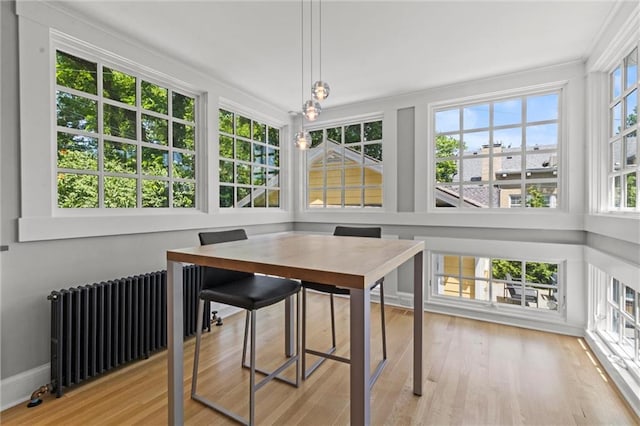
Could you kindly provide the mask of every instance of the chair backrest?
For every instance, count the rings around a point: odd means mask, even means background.
[[[243,279],[252,276],[252,273],[242,272],[212,267],[203,267],[202,282],[202,289],[209,289],[219,285]],[[201,245],[205,245],[222,243],[248,239],[244,229],[234,229],[234,230],[211,232],[203,232],[199,233],[199,237]]]
[[[340,226],[336,226],[334,232],[334,236],[347,236],[362,237],[377,238],[381,238],[381,227],[356,227]]]

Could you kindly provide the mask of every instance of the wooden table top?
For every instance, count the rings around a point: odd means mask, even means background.
[[[254,236],[246,240],[171,250],[167,251],[167,260],[250,272],[255,272],[323,283],[358,289],[366,288],[414,256],[425,248],[424,241],[408,240],[389,240],[385,239],[320,235],[289,232]]]

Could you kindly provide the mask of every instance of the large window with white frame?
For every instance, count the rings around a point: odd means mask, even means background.
[[[562,90],[559,88],[516,96],[469,103],[438,106],[433,112],[434,134],[432,147],[434,180],[432,205],[437,208],[488,208],[493,209],[554,208],[562,206],[558,177],[561,172],[559,158],[561,139],[561,116]]]
[[[640,294],[632,287],[590,264],[591,278],[595,292],[593,315],[594,330],[606,345],[612,360],[620,367],[629,372],[631,377],[640,385]]]
[[[219,109],[219,157],[220,207],[254,208],[280,208],[280,128],[258,121],[239,113],[225,109]]]
[[[198,96],[175,88],[170,84],[116,64],[109,63],[97,57],[69,52],[58,48],[55,52],[55,84],[57,205],[61,209],[81,209],[196,208],[197,116]]]
[[[311,208],[368,208],[383,207],[383,122],[381,118],[373,118],[367,120],[352,122],[311,130],[312,146],[306,153],[306,207]]]
[[[431,290],[433,297],[459,301],[471,304],[497,306],[549,312],[558,312],[564,297],[563,283],[559,271],[560,265],[556,262],[551,262],[446,253],[434,253],[432,257],[433,285]]]
[[[639,85],[638,62],[638,44],[632,50],[626,53],[609,74],[609,87],[608,168],[608,208],[612,211],[640,211],[640,207],[637,202],[638,184],[638,177],[640,173],[639,148],[637,141],[638,129],[638,99]]]

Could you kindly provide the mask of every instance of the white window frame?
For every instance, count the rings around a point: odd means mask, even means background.
[[[101,147],[106,140],[124,143],[137,146],[137,160],[138,170],[135,174],[127,175],[110,173],[99,167],[96,171],[60,169],[55,165],[52,190],[56,200],[54,204],[54,216],[78,216],[102,214],[108,215],[118,210],[127,214],[137,214],[142,208],[146,212],[153,209],[173,210],[177,214],[186,209],[202,211],[200,196],[202,180],[198,178],[198,170],[203,163],[200,159],[203,135],[199,119],[205,116],[203,109],[202,94],[174,87],[173,83],[157,73],[146,70],[129,61],[119,60],[112,55],[103,53],[94,48],[92,53],[86,45],[81,46],[74,40],[60,33],[53,33],[51,39],[52,68],[51,83],[53,89],[52,100],[54,107],[52,108],[54,128],[53,135],[54,150],[56,150],[56,132],[78,134],[97,139]],[[141,151],[143,147],[167,151],[169,172],[173,167],[173,154],[191,152],[195,157],[195,179],[182,179],[171,177],[171,172],[165,177],[148,176],[152,180],[166,181],[170,187],[175,183],[185,181],[193,181],[196,188],[195,194],[195,206],[191,208],[173,207],[173,189],[169,190],[168,207],[142,207],[142,183],[144,179],[141,169]],[[137,179],[137,206],[129,208],[109,208],[105,207],[89,208],[62,208],[57,201],[57,182],[55,176],[59,173],[68,173],[73,174],[78,173],[96,175],[101,182],[107,175]],[[99,111],[106,105],[125,108],[136,112],[136,139],[126,139],[121,137],[104,135],[102,118],[97,123],[96,133],[89,133],[58,126],[55,108],[57,90],[96,101],[96,105]],[[62,86],[58,86],[55,78],[56,62],[56,53],[59,51],[96,64],[97,68],[97,95],[92,95]],[[142,114],[161,118],[166,117],[168,122],[194,125],[194,151],[173,148],[171,131],[168,132],[167,146],[158,146],[142,141],[142,136],[138,130],[142,124]],[[172,116],[168,113],[164,115],[141,108],[141,84],[142,80],[168,89],[168,105],[171,105],[171,94],[175,92],[194,99],[194,124]],[[103,96],[101,77],[104,67],[128,74],[136,78],[136,105],[126,105]],[[104,188],[98,192],[99,205],[104,205]],[[98,164],[104,159],[98,154]],[[104,117],[104,113],[98,116]]]
[[[476,214],[491,212],[491,214],[529,214],[544,215],[570,212],[570,207],[568,179],[564,170],[568,170],[567,161],[568,144],[567,131],[568,126],[566,122],[567,112],[567,81],[558,81],[529,87],[479,95],[470,97],[442,101],[429,104],[427,109],[429,126],[427,134],[428,139],[427,170],[428,174],[426,178],[427,186],[426,208],[428,213],[465,214],[472,212]],[[462,206],[448,208],[436,207],[436,193],[435,168],[437,162],[435,156],[435,142],[436,134],[435,117],[437,111],[459,108],[485,103],[490,103],[522,97],[542,95],[552,93],[558,93],[558,117],[556,121],[558,125],[557,146],[555,150],[557,157],[556,181],[558,198],[561,202],[559,207],[549,208],[502,208],[498,207],[480,208],[461,205]],[[526,127],[526,117],[522,116],[521,126]],[[493,130],[492,126],[486,130]],[[462,156],[457,157],[462,160]]]
[[[376,113],[336,120],[327,121],[311,125],[305,125],[305,131],[313,132],[314,131],[323,130],[323,139],[326,135],[326,129],[340,126],[345,127],[351,125],[358,124],[362,125],[369,122],[382,121],[382,139],[372,143],[381,143],[383,155],[382,164],[382,181],[379,188],[382,193],[382,206],[365,206],[364,198],[361,206],[346,206],[343,198],[341,206],[328,205],[324,205],[320,207],[310,207],[308,201],[309,193],[308,166],[308,160],[309,150],[305,151],[302,157],[302,170],[304,186],[301,199],[303,212],[311,213],[344,211],[375,212],[384,212],[386,195],[385,162],[388,156],[384,154],[387,148],[385,141],[385,120],[384,114]],[[364,182],[358,188],[364,192],[367,186]],[[322,187],[326,198],[326,192],[328,188],[326,184]],[[357,144],[366,145],[369,141],[362,141]],[[346,188],[343,182],[340,188],[343,192]],[[335,186],[333,188],[339,188]]]
[[[234,201],[236,197],[237,183],[229,183],[219,182],[219,162],[225,160],[234,162],[234,176],[235,174],[235,166],[238,162],[251,166],[256,165],[278,170],[278,183],[277,187],[279,191],[279,205],[271,207],[268,204],[268,200],[266,200],[266,207],[240,206],[236,206],[234,202],[234,207],[219,207],[221,213],[223,213],[235,210],[248,210],[265,211],[265,209],[274,210],[282,210],[286,199],[283,189],[286,186],[283,174],[283,163],[285,159],[285,146],[288,140],[286,128],[284,124],[279,122],[271,117],[257,111],[249,109],[232,101],[224,99],[220,102],[218,110],[216,112],[216,117],[219,117],[219,111],[224,110],[260,123],[272,128],[278,129],[279,133],[279,142],[278,146],[272,146],[266,141],[260,144],[267,148],[271,147],[277,151],[279,156],[279,166],[268,166],[267,164],[261,165],[254,162],[253,155],[253,149],[251,155],[253,159],[249,162],[235,159],[225,159],[219,155],[219,142],[220,138],[223,134],[219,129],[219,122],[216,131],[216,157],[217,159],[215,168],[218,175],[218,185],[212,186],[219,195],[219,187],[227,185],[234,187]],[[252,139],[248,139],[235,135],[226,135],[235,138],[239,138],[247,141],[253,143]],[[251,183],[248,187],[254,188],[256,186]],[[252,189],[250,195],[251,197],[256,189]],[[265,183],[265,187],[268,191],[270,187]]]

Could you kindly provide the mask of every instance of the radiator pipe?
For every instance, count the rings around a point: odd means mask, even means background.
[[[40,397],[44,394],[50,391],[53,389],[50,383],[42,386],[35,391],[31,394],[30,401],[27,406],[29,408],[35,407],[39,405],[43,402],[41,398]]]

